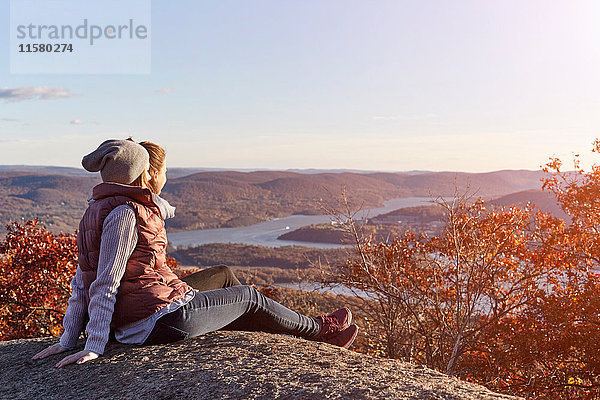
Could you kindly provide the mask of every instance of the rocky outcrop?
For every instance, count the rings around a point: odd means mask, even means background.
[[[254,332],[231,332],[220,331],[168,345],[141,347],[110,343],[103,357],[80,365],[70,365],[58,370],[54,366],[66,353],[35,361],[31,360],[32,355],[57,340],[53,338],[43,338],[0,342],[0,399],[279,399],[443,399],[447,400],[470,399],[515,399],[511,397],[493,393],[481,386],[465,382],[425,368],[394,360],[375,358],[329,345],[286,336]]]

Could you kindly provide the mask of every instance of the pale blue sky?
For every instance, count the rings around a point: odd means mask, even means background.
[[[107,138],[122,138],[130,135],[139,140],[152,140],[167,147],[169,167],[269,168],[350,168],[374,170],[409,170],[414,169],[480,171],[538,167],[554,154],[568,158],[572,152],[585,152],[600,132],[600,1],[314,1],[152,1],[152,73],[143,75],[10,75],[8,53],[9,0],[0,0],[0,90],[30,87],[64,88],[75,96],[66,98],[0,99],[0,164],[32,164],[78,166],[82,156]]]

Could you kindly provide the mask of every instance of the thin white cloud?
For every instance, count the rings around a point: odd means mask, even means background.
[[[155,93],[160,94],[168,94],[173,92],[173,88],[168,87],[164,87],[164,88],[159,89],[155,91]]]
[[[82,125],[83,123],[84,122],[78,119],[75,119],[70,121],[70,124],[77,125]]]
[[[63,88],[56,88],[44,86],[34,86],[36,87],[26,86],[28,87],[12,88],[0,88],[0,98],[10,102],[37,99],[45,100],[61,98],[67,98],[75,96],[69,89]]]
[[[1,118],[0,120],[6,122],[18,122],[21,120],[14,118]]]

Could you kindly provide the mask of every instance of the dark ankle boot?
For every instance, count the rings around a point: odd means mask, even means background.
[[[324,342],[345,348],[349,347],[352,344],[356,337],[358,332],[358,325],[353,324],[344,330],[330,337],[326,340]]]
[[[312,339],[320,341],[325,341],[331,337],[332,337],[347,329],[352,324],[352,312],[346,307],[327,315],[320,316],[316,318],[319,322],[321,327],[320,332]]]

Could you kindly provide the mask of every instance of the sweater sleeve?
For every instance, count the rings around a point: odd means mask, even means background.
[[[114,209],[106,218],[103,225],[97,273],[97,277],[91,285],[89,290],[90,302],[88,306],[89,321],[86,327],[88,338],[86,342],[85,349],[102,355],[109,336],[112,317],[116,300],[116,295],[128,261],[137,243],[137,229],[136,216],[134,210],[125,204]]]
[[[86,304],[84,291],[84,287],[81,275],[81,270],[78,265],[76,273],[71,282],[72,293],[68,301],[68,306],[63,321],[64,332],[63,333],[60,340],[60,345],[68,349],[72,349],[75,348],[78,338],[82,330],[86,312]]]

